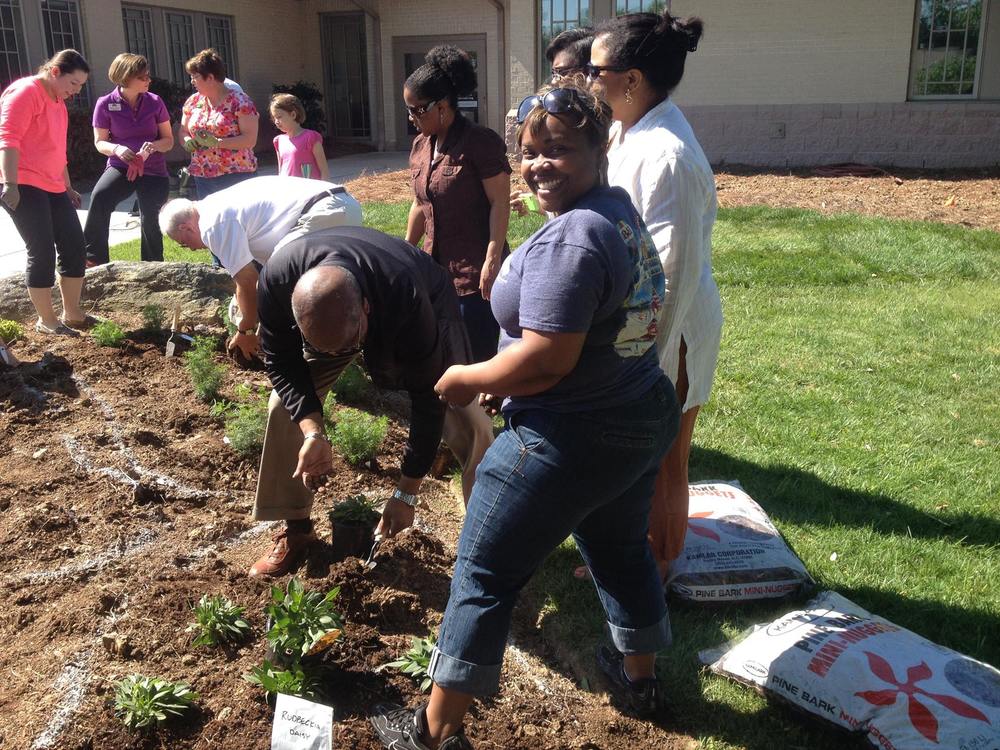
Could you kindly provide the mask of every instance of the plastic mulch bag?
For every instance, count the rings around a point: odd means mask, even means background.
[[[871,745],[888,750],[921,750],[927,748],[947,750],[1000,750],[1000,670],[936,644],[867,611],[834,592],[823,592],[800,609],[757,627],[736,644],[700,654],[714,672],[731,677],[845,729],[864,734]]]
[[[671,593],[679,598],[697,601],[743,601],[784,597],[810,590],[815,584],[804,565],[787,544],[762,508],[737,483],[705,482],[689,485],[690,502],[688,526],[682,554],[672,563],[666,585]]]

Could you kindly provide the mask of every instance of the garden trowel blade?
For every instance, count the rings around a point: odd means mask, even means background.
[[[4,341],[0,338],[0,363],[9,367],[17,367],[20,363],[20,362],[10,349],[6,345]]]

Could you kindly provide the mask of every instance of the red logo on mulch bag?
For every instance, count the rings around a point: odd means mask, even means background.
[[[711,539],[717,542],[721,541],[720,537],[716,532],[704,527],[696,525],[690,522],[690,519],[710,518],[713,514],[712,510],[704,512],[695,512],[690,515],[688,525],[688,529],[695,534],[704,537]]]
[[[954,713],[965,718],[979,720],[989,724],[988,718],[976,708],[955,697],[930,692],[918,687],[916,683],[931,678],[933,673],[930,667],[923,661],[918,665],[908,668],[906,682],[902,683],[897,680],[890,664],[884,658],[865,650],[871,672],[883,682],[893,685],[895,689],[856,692],[855,695],[875,706],[889,706],[895,704],[897,695],[902,694],[908,698],[908,715],[913,726],[922,736],[936,743],[939,723],[928,707],[917,698],[918,694],[930,698]]]

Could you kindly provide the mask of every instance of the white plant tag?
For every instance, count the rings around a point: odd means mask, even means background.
[[[333,711],[332,707],[284,694],[278,694],[275,707],[271,744],[271,750],[333,750]]]

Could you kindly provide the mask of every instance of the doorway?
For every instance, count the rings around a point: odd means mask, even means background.
[[[371,135],[365,16],[360,13],[329,13],[321,15],[321,50],[323,62],[328,130],[327,135],[331,138],[339,140],[371,140]]]

